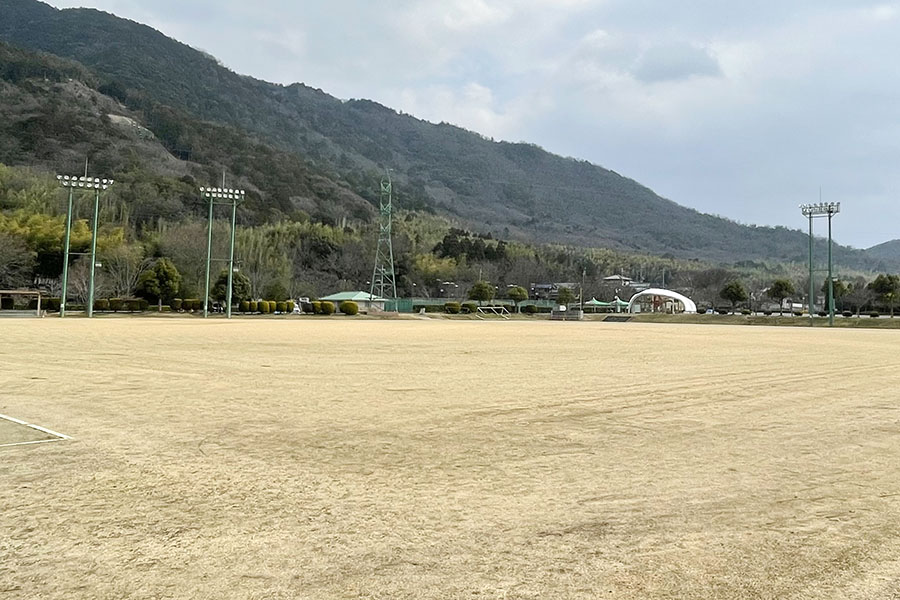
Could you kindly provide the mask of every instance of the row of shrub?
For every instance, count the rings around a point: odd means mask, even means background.
[[[140,298],[112,298],[108,299],[99,299],[94,301],[93,310],[104,312],[108,311],[117,312],[121,311],[136,312],[141,312],[149,309],[149,303],[146,299]]]
[[[293,313],[296,307],[296,303],[292,301],[261,301],[242,301],[239,306],[241,312],[247,314],[288,314]],[[335,313],[336,309],[334,302],[314,300],[308,303],[301,304],[301,309],[304,313],[323,315],[331,315]],[[359,311],[357,303],[350,301],[343,301],[337,309],[342,313],[348,315],[356,315]]]
[[[93,308],[94,311],[105,312],[109,311],[116,312],[122,311],[135,312],[141,312],[149,309],[149,301],[139,298],[110,298],[108,299],[98,299],[94,301]],[[41,309],[50,312],[59,312],[61,304],[61,299],[56,297],[46,297],[41,299]],[[84,310],[84,305],[70,302],[66,306],[71,310]],[[37,299],[33,298],[28,301],[27,310],[37,310]],[[3,309],[12,309],[12,304],[6,302],[7,298],[3,298]]]
[[[268,301],[264,300],[256,301],[249,301],[245,300],[240,302],[239,309],[242,313],[257,313],[262,314],[283,313],[292,313],[297,305],[292,301]]]
[[[301,305],[301,309],[306,313],[322,315],[331,315],[335,313],[336,308],[333,302],[327,301],[314,300],[309,303]],[[359,311],[358,303],[351,301],[342,301],[337,308],[341,313],[350,316],[357,315]]]
[[[697,314],[704,314],[708,312],[716,312],[722,315],[728,314],[731,310],[723,308],[708,309],[704,307],[698,307]],[[872,318],[876,318],[880,317],[879,311],[873,311],[862,313]],[[838,313],[847,318],[855,316],[853,312],[849,310],[845,310]],[[794,311],[786,314],[797,317],[801,317],[808,313],[801,311]],[[761,313],[766,316],[771,316],[774,314],[779,315],[782,313],[766,310]],[[740,310],[741,315],[748,315],[752,314],[750,310],[745,308]],[[827,317],[829,313],[821,310],[816,313],[819,317]]]
[[[182,299],[176,298],[171,301],[170,306],[171,310],[176,312],[181,311],[190,312],[203,310],[204,302],[200,299]]]

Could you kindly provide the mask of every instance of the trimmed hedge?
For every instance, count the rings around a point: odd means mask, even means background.
[[[322,314],[322,302],[318,300],[313,300],[311,303],[312,306],[312,310],[313,314]]]
[[[433,304],[414,304],[413,307],[413,312],[418,313],[423,310],[427,313],[439,313],[445,311],[444,305]]]
[[[283,301],[280,301],[276,302],[276,311],[279,313],[283,314],[287,312],[287,302]]]
[[[286,312],[291,313],[293,313],[296,307],[296,305],[294,301],[287,301],[286,304]]]
[[[335,310],[334,302],[326,301],[321,301],[321,314],[326,315],[330,315],[334,314]]]
[[[845,317],[851,317],[853,316],[853,312],[849,310],[845,310],[840,314]]]
[[[178,298],[174,298],[170,303],[170,307],[173,311],[177,311],[176,312],[181,310],[183,306],[183,300]]]
[[[254,301],[249,301],[249,312],[253,313],[257,313],[259,310],[259,305],[258,301],[252,300]]]
[[[268,314],[271,312],[270,309],[269,302],[264,300],[260,300],[262,301],[258,301],[258,304],[259,312],[263,314]]]
[[[478,307],[477,303],[471,302],[464,302],[461,306],[463,312],[468,313],[476,313]]]
[[[748,309],[742,309],[741,312],[742,315],[747,316],[752,314],[752,311]]]
[[[188,311],[194,311],[203,309],[203,301],[199,299],[183,299],[182,306],[183,310]]]
[[[707,308],[703,307],[698,307],[697,309],[697,313],[700,314],[706,314],[707,310]]]
[[[525,314],[532,315],[536,314],[540,311],[537,306],[533,304],[529,304],[521,307],[521,312],[524,312]]]
[[[457,302],[448,302],[444,304],[444,311],[449,314],[459,314],[461,310],[461,305]]]
[[[125,301],[121,298],[110,298],[109,301],[109,307],[113,312],[117,312],[125,308]]]
[[[250,302],[246,300],[242,300],[239,304],[239,308],[240,312],[245,313],[249,312],[250,308]]]
[[[98,299],[94,301],[93,311],[108,311],[110,308],[110,303],[108,299]]]
[[[804,314],[804,312],[802,311],[794,311],[792,314],[796,317],[802,317]]]
[[[342,302],[339,307],[340,312],[346,315],[352,316],[357,315],[359,311],[358,304],[352,301],[347,300]]]
[[[870,311],[868,314],[870,318],[878,318],[880,315],[881,314],[877,311]]]
[[[829,315],[829,314],[827,311],[821,310],[822,311],[818,311],[817,314],[820,317],[825,317]]]

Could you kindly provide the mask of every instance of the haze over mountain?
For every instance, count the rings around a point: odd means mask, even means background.
[[[341,98],[367,98],[435,123],[447,121],[501,140],[534,142],[557,154],[582,158],[618,171],[684,205],[746,223],[805,227],[796,204],[818,200],[820,187],[825,200],[842,202],[844,209],[834,228],[837,241],[862,248],[897,237],[900,146],[900,80],[894,58],[900,51],[900,4],[893,0],[721,2],[677,3],[664,0],[471,0],[313,3],[278,0],[249,4],[240,0],[47,0],[57,8],[90,6],[144,23],[186,43],[211,52],[233,70],[285,85],[299,80]]]
[[[679,206],[626,177],[588,162],[555,156],[533,145],[497,142],[449,124],[430,124],[367,100],[342,101],[300,83],[284,87],[233,73],[208,55],[173,40],[148,27],[91,9],[59,10],[34,0],[0,0],[0,41],[77,61],[68,65],[75,79],[97,94],[97,122],[107,115],[130,118],[160,141],[171,156],[164,160],[141,158],[156,170],[178,171],[177,161],[202,165],[210,180],[221,165],[255,192],[247,211],[256,220],[288,218],[298,210],[329,222],[372,218],[375,186],[385,168],[393,169],[401,207],[449,214],[468,227],[503,237],[607,247],[727,262],[746,260],[805,261],[806,234],[780,227],[749,227]],[[53,142],[38,161],[48,165],[64,157],[74,161],[73,148],[85,140],[52,139],[51,132],[36,129],[26,109],[4,125],[5,142],[0,161],[23,165],[37,156],[20,142],[24,131],[32,136],[32,151],[43,138]],[[848,266],[880,269],[887,264],[857,250],[836,246],[835,260]],[[122,153],[112,154],[96,143],[92,151],[112,169],[122,167]],[[122,141],[133,153],[149,147]],[[36,95],[33,89],[17,93]]]

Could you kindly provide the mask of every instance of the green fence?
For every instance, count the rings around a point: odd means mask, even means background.
[[[457,302],[461,304],[465,302],[471,302],[470,300],[451,298],[402,298],[395,300],[388,300],[385,304],[385,310],[389,312],[411,313],[414,312],[413,306],[442,306],[448,302]],[[527,300],[520,304],[520,307],[531,304],[547,310],[555,306],[554,302],[547,300]],[[515,312],[515,305],[511,300],[505,299],[496,299],[488,303],[494,306],[506,306],[510,312]]]

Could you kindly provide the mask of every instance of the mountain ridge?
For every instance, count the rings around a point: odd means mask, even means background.
[[[92,9],[57,9],[34,0],[0,0],[0,10],[6,17],[0,25],[0,40],[77,61],[93,71],[101,79],[100,89],[146,119],[145,124],[170,151],[195,155],[202,140],[196,133],[168,126],[157,107],[170,107],[194,119],[242,131],[260,143],[303,158],[297,160],[357,198],[375,201],[365,189],[386,165],[393,168],[404,197],[399,204],[451,215],[469,226],[503,237],[540,242],[568,243],[715,261],[768,260],[802,263],[806,258],[806,234],[782,227],[748,226],[679,205],[633,180],[586,161],[554,155],[532,144],[496,142],[454,125],[429,123],[368,100],[341,100],[305,84],[279,85],[232,72],[210,56],[144,25]],[[893,256],[875,257],[863,251],[835,245],[835,261],[850,266],[877,269],[895,261]],[[296,202],[298,195],[272,178],[272,189],[264,196],[288,215],[293,204],[310,208],[312,200]],[[817,253],[825,250],[823,239],[816,239]],[[345,211],[364,218],[366,210]],[[236,172],[236,157],[226,166]]]

